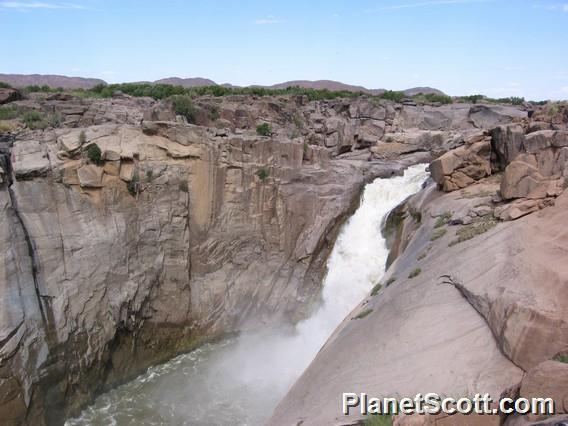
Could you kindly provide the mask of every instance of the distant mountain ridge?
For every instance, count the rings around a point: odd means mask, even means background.
[[[46,85],[54,88],[61,87],[65,89],[89,89],[100,84],[107,84],[104,80],[92,78],[74,77],[70,77],[59,75],[46,75],[34,74],[30,75],[16,74],[0,74],[0,82],[4,82],[16,87],[23,87],[31,85]],[[249,87],[262,87],[270,89],[283,89],[296,86],[311,89],[326,89],[332,91],[343,91],[360,92],[375,95],[383,93],[387,89],[369,89],[362,86],[346,84],[338,81],[328,80],[293,80],[266,86],[256,85],[252,85]],[[219,85],[216,82],[210,79],[198,77],[192,78],[169,77],[150,82],[141,82],[139,83],[162,84],[169,84],[182,86],[187,88]],[[446,95],[442,91],[429,87],[416,87],[401,91],[407,96],[413,96],[420,93],[429,94]],[[226,83],[221,86],[228,87],[240,87]]]
[[[65,89],[89,89],[101,84],[107,84],[104,80],[92,78],[75,77],[71,77],[59,75],[47,75],[33,74],[29,75],[17,74],[0,74],[0,81],[9,84],[14,87],[23,87],[33,85],[37,85],[41,86],[46,85],[55,88],[61,87]]]

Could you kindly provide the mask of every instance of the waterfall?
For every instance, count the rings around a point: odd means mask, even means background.
[[[386,179],[377,179],[365,187],[360,207],[342,228],[327,263],[328,272],[323,285],[323,303],[314,314],[294,327],[250,333],[216,344],[208,344],[190,353],[179,356],[165,364],[153,367],[135,380],[117,388],[98,398],[94,405],[84,411],[79,418],[68,420],[65,426],[92,425],[249,425],[260,425],[267,419],[278,402],[315,356],[328,337],[351,310],[360,302],[383,275],[388,252],[381,230],[382,221],[389,211],[410,195],[418,191],[428,175],[423,164],[409,167],[402,176]]]

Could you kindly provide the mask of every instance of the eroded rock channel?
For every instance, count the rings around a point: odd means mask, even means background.
[[[499,230],[512,220],[535,211],[545,211],[564,195],[560,169],[565,129],[533,129],[525,108],[494,105],[402,105],[362,98],[310,102],[304,97],[255,98],[239,96],[197,99],[197,123],[190,124],[174,114],[170,104],[118,94],[111,99],[83,99],[43,95],[11,103],[21,108],[58,112],[63,118],[62,127],[40,130],[19,129],[3,150],[10,156],[2,165],[0,233],[4,257],[0,272],[0,416],[9,424],[59,424],[80,412],[97,395],[142,373],[145,369],[221,337],[265,329],[283,322],[295,324],[311,316],[319,298],[327,261],[342,223],[356,211],[364,185],[379,177],[399,176],[408,166],[440,158],[434,176],[443,190],[460,190],[495,178],[505,197],[488,205]],[[500,319],[528,311],[499,311],[491,299],[468,290],[467,304],[478,315],[486,312],[493,334],[507,343],[499,353],[512,358],[515,368],[529,369],[541,356],[521,356],[526,347],[516,345]],[[405,265],[414,242],[434,214],[428,197],[449,197],[433,187],[415,196],[425,201],[414,209],[425,219],[418,227],[408,225],[408,214],[399,232],[398,257],[386,274]],[[479,205],[463,214],[463,225],[484,216]],[[271,123],[272,135],[260,137],[254,129],[261,122]],[[336,335],[314,362],[339,340]],[[89,154],[96,144],[101,157]]]

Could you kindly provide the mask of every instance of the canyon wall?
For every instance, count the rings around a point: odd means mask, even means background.
[[[504,396],[554,398],[557,421],[566,420],[568,395],[566,356],[568,352],[568,269],[563,261],[568,248],[568,235],[564,225],[568,219],[568,160],[568,120],[553,125],[535,120],[499,126],[468,136],[465,143],[438,157],[430,165],[432,179],[427,187],[393,211],[385,224],[385,232],[391,247],[388,269],[378,286],[341,324],[274,412],[269,425],[346,425],[363,424],[365,417],[355,408],[348,417],[341,413],[342,392],[366,393],[370,396],[403,398],[433,392],[444,396],[461,397],[489,393],[495,401]],[[394,425],[540,425],[546,415],[508,416],[501,413],[493,416],[399,415],[393,418]]]
[[[397,105],[365,98],[311,102],[306,97],[254,98],[249,97],[197,98],[196,125],[174,114],[170,104],[116,94],[112,99],[81,99],[60,95],[45,95],[10,103],[21,109],[60,114],[62,126],[32,131],[15,120],[16,132],[1,137],[2,160],[0,198],[3,213],[0,222],[3,261],[0,265],[0,416],[8,424],[58,424],[101,391],[141,372],[144,368],[214,338],[277,321],[296,321],[306,315],[317,298],[327,256],[340,224],[356,208],[363,185],[374,178],[400,173],[406,166],[434,158],[495,126],[525,119],[526,112],[513,107],[460,105],[444,106]],[[264,122],[272,124],[271,136],[257,136],[255,126]]]

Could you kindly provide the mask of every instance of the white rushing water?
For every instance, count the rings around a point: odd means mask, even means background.
[[[328,273],[324,281],[322,305],[312,316],[293,327],[267,330],[248,334],[216,344],[208,344],[190,353],[179,356],[164,364],[153,367],[136,379],[101,396],[77,418],[66,421],[66,426],[101,425],[260,425],[268,418],[278,402],[315,356],[328,337],[349,312],[360,302],[383,275],[388,252],[381,230],[382,221],[389,211],[410,195],[418,191],[427,177],[424,164],[407,168],[403,176],[386,179],[377,179],[365,187],[360,207],[342,228],[328,261]]]

